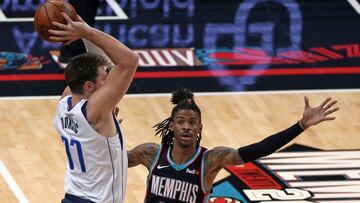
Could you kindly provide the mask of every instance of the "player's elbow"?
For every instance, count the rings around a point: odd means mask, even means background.
[[[133,51],[131,51],[131,53],[129,57],[130,57],[129,60],[131,64],[130,66],[135,69],[137,68],[139,61],[140,58],[138,54]]]

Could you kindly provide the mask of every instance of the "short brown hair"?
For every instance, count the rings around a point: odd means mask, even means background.
[[[110,63],[103,56],[91,53],[86,53],[79,55],[70,59],[69,63],[65,69],[64,73],[66,82],[72,92],[78,94],[84,94],[83,84],[84,85],[86,81],[91,81],[95,83],[98,75],[98,67],[107,65]]]

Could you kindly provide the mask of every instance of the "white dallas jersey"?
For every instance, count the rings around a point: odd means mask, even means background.
[[[72,109],[68,109],[71,103],[71,96],[67,96],[60,100],[58,105],[54,123],[64,145],[68,160],[67,168],[65,176],[65,192],[76,196],[96,202],[107,203],[120,203],[124,202],[125,196],[125,192],[127,181],[127,168],[128,166],[127,153],[118,123],[115,117],[114,118],[118,131],[116,135],[108,138],[101,135],[92,128],[84,115],[83,111],[86,112],[86,107],[82,110],[82,106],[86,106],[87,100],[82,100],[75,105]]]

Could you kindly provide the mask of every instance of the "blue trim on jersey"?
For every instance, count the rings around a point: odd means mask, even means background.
[[[206,194],[206,189],[204,185],[205,173],[204,174],[205,170],[205,156],[207,152],[206,150],[203,154],[201,165],[201,173],[202,171],[201,176],[201,186],[204,194],[205,192]]]
[[[159,144],[159,147],[155,157],[149,169],[149,173],[146,180],[146,188],[148,188],[149,181],[151,176],[153,172],[154,167],[157,163],[160,157],[160,155],[162,150],[162,146],[163,145]]]
[[[112,201],[113,203],[115,199],[114,194],[114,185],[115,179],[114,181],[115,175],[113,161],[112,157],[111,150],[109,142],[109,140],[110,139],[106,138],[109,152],[110,160],[111,160],[112,172],[112,195],[113,199],[112,197],[113,201]]]
[[[173,168],[178,171],[180,171],[184,169],[194,161],[200,153],[201,151],[201,147],[198,147],[198,148],[194,155],[190,160],[183,164],[181,164],[179,165],[172,161],[170,154],[171,148],[169,148],[167,154],[167,158],[172,168]]]
[[[155,165],[157,163],[160,156],[160,153],[162,149],[162,145],[160,144],[159,143],[159,147],[156,154],[154,159],[149,169],[149,172],[152,172]]]
[[[87,121],[87,108],[86,108],[88,101],[86,101],[81,108],[81,110],[83,114]],[[74,107],[70,107],[72,106],[72,98],[70,95],[67,99],[67,106],[68,104],[67,110],[69,111]]]
[[[123,146],[123,139],[120,127],[117,119],[114,113],[112,113],[113,115],[114,123],[115,121],[116,130],[119,136],[119,138],[121,145],[121,146],[122,151],[124,147]]]
[[[147,194],[149,191],[147,191],[150,179],[153,172],[154,167],[157,163],[159,160],[161,153],[162,149],[162,145],[160,144],[159,143],[159,147],[156,154],[154,159],[149,169],[149,173],[146,180],[146,190]],[[146,193],[144,200],[144,203],[146,203],[146,199],[147,195]]]
[[[86,101],[81,108],[81,110],[86,120],[87,120],[87,107],[86,109],[88,102],[89,101]]]
[[[67,110],[70,111],[72,109],[71,102],[72,97],[70,95],[67,99],[67,106],[68,104]]]

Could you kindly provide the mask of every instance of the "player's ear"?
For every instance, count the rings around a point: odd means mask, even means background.
[[[95,89],[95,84],[94,83],[90,81],[86,81],[83,86],[84,87],[84,91],[86,92],[90,92],[90,93],[94,91]]]
[[[174,126],[172,121],[170,121],[169,126],[169,130],[172,132],[174,132]]]

